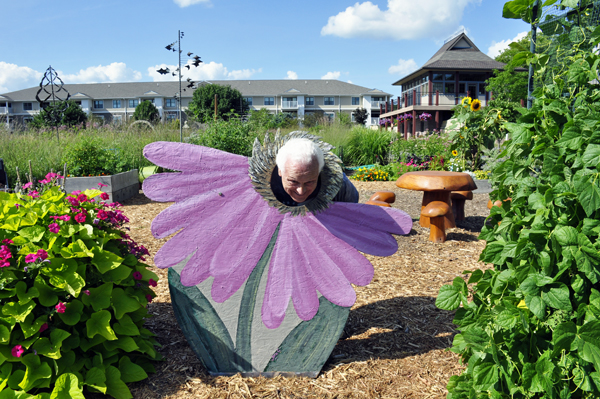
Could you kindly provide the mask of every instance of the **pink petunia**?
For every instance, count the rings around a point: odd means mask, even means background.
[[[90,290],[85,290],[82,292],[88,296],[90,295]]]
[[[33,263],[37,260],[38,256],[35,254],[28,254],[27,256],[26,254],[25,261],[27,263]]]
[[[5,267],[11,266],[10,265],[9,261],[0,259],[0,268]]]
[[[311,320],[319,309],[319,293],[332,303],[346,307],[352,306],[357,298],[352,284],[364,286],[370,282],[375,272],[371,263],[358,251],[378,256],[389,256],[397,251],[397,241],[391,234],[409,234],[413,222],[409,215],[397,209],[360,204],[329,201],[326,209],[314,214],[308,211],[305,215],[294,216],[290,213],[281,213],[275,206],[271,206],[255,188],[250,180],[248,158],[205,147],[182,143],[155,142],[144,147],[144,156],[157,165],[182,172],[156,174],[145,180],[143,186],[144,194],[153,201],[176,202],[153,219],[151,230],[155,238],[164,238],[174,233],[178,233],[160,248],[155,257],[155,264],[161,268],[171,267],[189,258],[181,274],[181,283],[185,286],[194,286],[213,276],[211,295],[214,302],[223,303],[242,287],[263,255],[274,233],[278,228],[278,233],[269,265],[262,310],[262,322],[269,328],[278,328],[291,301],[298,316],[303,320]]]
[[[104,192],[100,194],[100,198],[103,200],[107,200],[109,199],[109,195],[106,193]]]
[[[140,280],[142,279],[142,275],[139,271],[135,271],[134,273],[133,271],[133,278],[136,280]]]
[[[58,233],[60,231],[60,227],[57,223],[53,223],[49,225],[48,228],[51,233]]]
[[[74,198],[69,196],[65,199],[71,204],[71,206],[75,207],[79,206],[80,203],[79,202],[77,199],[78,198]]]
[[[11,353],[13,357],[17,357],[18,358],[22,356],[22,355],[25,351],[22,345],[17,345],[12,348]]]
[[[59,219],[65,221],[69,221],[71,218],[71,216],[69,215],[63,215],[58,218]]]
[[[147,294],[146,296],[146,300],[147,298],[148,303],[152,302],[153,297],[152,296],[151,294]]]
[[[39,192],[35,190],[31,190],[33,191],[30,191],[27,195],[33,198],[39,198]]]
[[[29,183],[24,184],[22,188],[25,189],[30,189],[28,188],[32,187],[32,182],[27,182]]]
[[[43,259],[41,260],[46,260],[48,257],[48,253],[43,249],[39,249],[36,254],[38,258]]]
[[[0,258],[7,259],[11,258],[12,256],[12,254],[9,249],[6,245],[2,245],[1,247],[0,245]]]
[[[10,239],[7,238],[7,239],[2,240],[2,243],[5,244],[13,244],[14,242]]]
[[[103,187],[107,187],[107,185],[102,183],[98,183],[98,187],[101,189]]]
[[[83,213],[77,213],[74,217],[75,221],[79,223],[84,223],[86,219],[86,215]]]
[[[66,309],[66,305],[64,303],[60,302],[55,306],[57,313],[65,313]]]
[[[157,285],[157,283],[154,279],[150,278],[148,282],[149,286],[154,287],[158,286]]]
[[[87,195],[86,195],[82,193],[77,196],[77,200],[79,200],[81,202],[86,202],[88,199]]]
[[[43,323],[39,330],[39,333],[41,333],[48,329],[49,328],[48,323]]]

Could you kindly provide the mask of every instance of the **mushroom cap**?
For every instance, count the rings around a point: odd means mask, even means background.
[[[450,212],[450,206],[446,202],[440,201],[431,201],[426,207],[421,210],[421,215],[432,218],[433,217],[444,216]]]
[[[473,199],[473,195],[472,191],[455,191],[451,192],[451,199],[458,199],[471,200]]]
[[[390,191],[376,191],[370,198],[370,200],[383,201],[387,203],[394,203],[395,201],[396,196],[394,192]]]
[[[437,190],[450,191],[475,190],[477,187],[470,175],[466,173],[443,171],[416,171],[414,172],[408,172],[399,177],[396,182],[396,186],[407,189],[423,191],[439,191]]]
[[[370,201],[366,201],[365,203],[370,205],[374,205],[386,207],[390,207],[392,206],[388,203],[383,201],[375,200],[368,200]]]

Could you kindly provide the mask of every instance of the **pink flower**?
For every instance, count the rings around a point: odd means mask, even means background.
[[[12,257],[12,255],[9,249],[6,245],[2,245],[1,247],[0,245],[0,258],[8,259]]]
[[[79,201],[75,198],[69,196],[68,195],[67,200],[71,205],[71,206],[75,207],[79,206]]]
[[[74,191],[70,194],[76,196],[80,194],[81,192],[81,190],[78,190]]]
[[[48,257],[48,253],[43,249],[39,249],[36,254],[38,258],[43,259],[41,260],[46,260]]]
[[[103,210],[99,210],[97,215],[100,220],[106,220],[109,216],[107,212]]]
[[[22,356],[22,355],[25,351],[22,346],[23,345],[17,345],[12,348],[11,353],[13,357],[17,357],[18,358]]]
[[[84,223],[86,219],[86,215],[83,213],[77,213],[74,218],[76,222],[80,223]]]
[[[84,194],[83,193],[77,196],[77,200],[79,200],[81,202],[86,202],[88,199],[88,197]]]
[[[147,294],[146,297],[146,298],[149,303],[153,301],[152,300],[153,298],[151,294]]]
[[[142,275],[139,271],[135,271],[133,274],[133,278],[136,280],[140,280],[142,279]]]
[[[28,254],[27,256],[26,254],[25,261],[27,263],[33,263],[37,260],[38,256],[35,254]]]
[[[48,329],[49,327],[47,323],[43,323],[39,330],[39,333],[41,333]]]
[[[1,260],[0,258],[0,268],[5,267],[11,266],[10,265],[10,263],[6,260]]]
[[[39,198],[39,192],[35,190],[33,190],[27,194],[33,198]]]
[[[10,239],[5,239],[1,241],[3,242],[1,243],[6,244],[13,244],[14,242]]]
[[[149,286],[154,287],[158,286],[157,285],[157,282],[151,278],[150,278],[148,282]]]
[[[50,182],[49,180],[43,179],[44,180],[40,180],[39,183],[44,184],[46,184]]]
[[[71,218],[71,216],[69,215],[62,215],[64,216],[60,216],[58,219],[65,221],[69,221]]]
[[[23,189],[30,189],[28,188],[32,187],[32,182],[29,182],[23,185]]]
[[[106,193],[104,192],[100,194],[100,198],[103,200],[107,200],[109,199],[109,195]]]
[[[53,223],[49,225],[48,228],[51,233],[58,233],[60,229],[60,227],[57,223]]]
[[[56,311],[59,313],[65,313],[66,309],[66,305],[64,303],[60,302],[55,306]]]
[[[98,183],[99,188],[106,187],[107,187],[107,185],[102,183]]]
[[[89,296],[90,295],[90,291],[88,290],[84,290],[83,293]]]

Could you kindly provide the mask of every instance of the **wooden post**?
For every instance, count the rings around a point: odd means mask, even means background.
[[[436,90],[436,98],[435,105],[438,106],[439,106],[439,90]]]

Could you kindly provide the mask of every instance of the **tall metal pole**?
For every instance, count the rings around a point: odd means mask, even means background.
[[[180,47],[181,32],[182,31],[178,30],[178,63],[179,61],[178,68],[179,90],[179,101],[178,103],[179,107],[178,112],[179,110],[179,114],[180,136],[180,142],[183,142],[182,129],[182,124],[183,126],[182,119],[181,107],[182,97],[182,93],[181,80],[182,76],[181,71],[181,45]]]
[[[530,52],[535,54],[536,48],[537,18],[539,5],[539,0],[535,0],[532,11],[531,32]],[[533,76],[533,65],[530,63],[529,68],[528,84],[527,107],[529,109],[531,109],[533,104],[533,93],[532,95],[534,89],[533,85],[534,81]]]

